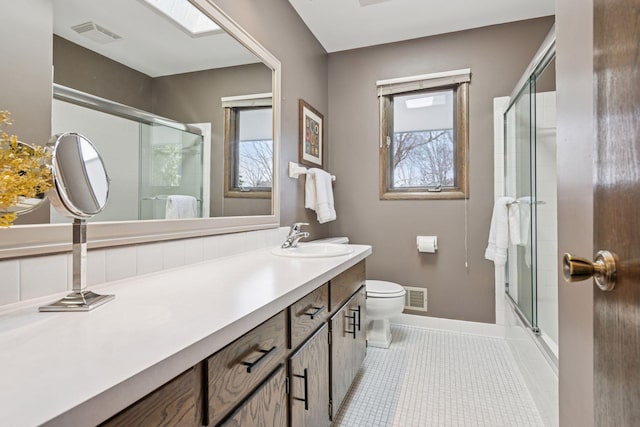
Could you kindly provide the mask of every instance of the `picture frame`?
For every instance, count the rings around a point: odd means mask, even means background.
[[[299,163],[311,167],[315,167],[322,168],[323,164],[324,144],[324,119],[323,115],[310,105],[303,100],[299,98]]]

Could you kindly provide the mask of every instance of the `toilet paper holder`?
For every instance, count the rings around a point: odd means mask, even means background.
[[[418,252],[427,253],[435,253],[438,248],[437,240],[437,236],[417,236],[416,240],[416,244]]]

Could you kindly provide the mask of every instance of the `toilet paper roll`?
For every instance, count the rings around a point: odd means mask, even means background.
[[[430,253],[435,253],[437,250],[437,236],[417,236],[417,249],[419,252]]]

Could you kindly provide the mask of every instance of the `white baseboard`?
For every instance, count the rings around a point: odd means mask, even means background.
[[[436,329],[469,334],[503,338],[506,336],[506,326],[500,325],[477,322],[465,321],[408,314],[403,313],[390,319],[390,323],[418,327],[429,329]]]

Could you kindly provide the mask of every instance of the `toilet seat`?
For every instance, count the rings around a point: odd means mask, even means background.
[[[377,280],[366,280],[365,284],[366,286],[366,293],[368,298],[391,298],[404,297],[407,291],[400,285],[396,283],[392,282]]]

